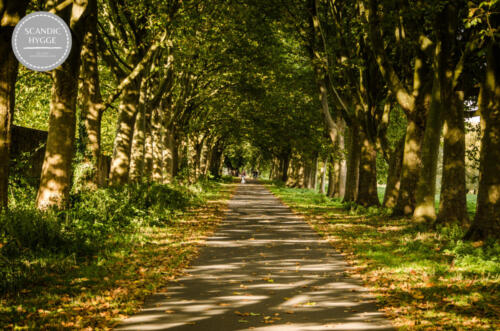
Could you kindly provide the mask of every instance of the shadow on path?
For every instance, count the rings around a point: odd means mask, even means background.
[[[187,271],[185,276],[170,284],[166,292],[156,294],[147,300],[141,312],[123,321],[116,330],[192,330],[215,331],[244,330],[286,331],[297,330],[394,330],[388,320],[378,311],[373,299],[358,281],[343,274],[348,267],[340,255],[314,232],[304,220],[294,214],[262,185],[248,183],[240,186],[230,204],[226,219],[214,235],[208,239],[199,257]]]

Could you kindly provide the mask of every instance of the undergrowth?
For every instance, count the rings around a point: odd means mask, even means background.
[[[39,212],[34,205],[35,192],[26,185],[10,185],[10,210],[0,214],[0,292],[15,291],[29,283],[35,281],[44,267],[50,264],[64,263],[67,258],[76,262],[92,258],[97,254],[115,246],[133,241],[143,226],[169,226],[190,207],[199,205],[203,202],[205,194],[215,188],[217,184],[211,181],[204,181],[187,187],[172,185],[145,184],[85,191],[71,195],[70,208],[64,211],[55,211]]]

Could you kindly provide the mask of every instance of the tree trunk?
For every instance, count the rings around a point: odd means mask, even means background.
[[[402,167],[405,138],[403,137],[398,143],[395,148],[390,157],[387,181],[383,204],[384,208],[394,208],[396,204],[399,193],[401,172]]]
[[[146,114],[146,123],[145,152],[144,169],[144,173],[148,182],[153,181],[153,168],[154,158],[153,154],[154,142],[154,138],[153,136],[155,133],[152,126],[152,122],[153,112],[158,111],[158,109],[156,109],[151,112],[152,113]],[[159,141],[161,144],[161,131],[160,133]],[[161,177],[159,183],[163,182]],[[160,155],[161,156],[161,152]]]
[[[138,80],[134,80],[136,82],[129,85],[123,90],[119,110],[120,111],[119,116],[117,133],[114,142],[114,146],[110,174],[110,183],[113,185],[122,185],[128,183],[129,179],[129,172],[131,155],[132,141],[134,132],[134,128],[138,110],[139,94],[140,84]]]
[[[487,60],[486,77],[481,90],[480,105],[482,132],[480,160],[480,175],[476,214],[472,225],[465,237],[472,240],[483,240],[489,238],[500,239],[500,123],[500,64],[498,60],[500,57],[500,44],[497,39],[496,41],[490,41],[487,53]]]
[[[315,191],[318,189],[318,182],[317,178],[318,178],[317,174],[318,170],[318,164],[319,160],[318,156],[315,156],[313,172],[312,173],[312,178],[313,184],[312,186]]]
[[[74,150],[76,123],[76,106],[78,87],[78,80],[80,68],[80,57],[83,40],[88,26],[85,21],[89,10],[95,3],[90,1],[81,6],[73,1],[71,15],[65,19],[69,24],[72,31],[73,42],[71,51],[67,60],[58,68],[52,71],[53,83],[50,110],[48,137],[38,193],[36,201],[37,208],[43,210],[53,207],[60,208],[67,207],[71,185],[72,169],[72,162]]]
[[[151,111],[150,107],[146,108],[145,101],[145,90],[143,87],[140,92],[139,110],[137,116],[135,123],[133,136],[132,143],[131,155],[130,174],[130,180],[134,182],[142,182],[144,174],[145,162],[145,154],[146,126],[146,117],[150,116],[147,112]]]
[[[174,179],[177,175],[179,170],[180,164],[179,142],[177,134],[173,131],[171,136],[170,143],[170,149],[172,157],[171,178]]]
[[[326,184],[326,180],[327,166],[328,158],[326,157],[323,162],[323,165],[321,169],[320,186],[320,192],[321,194],[325,194]]]
[[[290,156],[288,153],[284,158],[285,159],[282,159],[281,179],[285,184],[288,180],[288,171],[290,163]]]
[[[27,0],[0,0],[0,48],[2,51],[0,53],[0,212],[4,208],[8,208],[8,186],[10,155],[11,137],[11,132],[13,120],[15,100],[15,85],[18,72],[18,63],[13,53],[11,45],[11,37],[15,26],[23,15],[24,16],[28,2]]]
[[[94,6],[90,11],[88,19],[88,30],[85,36],[82,48],[81,55],[82,62],[81,67],[81,81],[79,91],[81,114],[83,125],[80,132],[85,149],[84,154],[89,161],[92,168],[92,176],[90,179],[91,186],[102,187],[106,185],[108,173],[101,173],[102,166],[101,145],[101,123],[104,106],[100,90],[100,84],[98,68],[97,39],[97,6]]]
[[[397,202],[394,210],[394,214],[400,216],[405,216],[412,215],[415,207],[415,193],[419,175],[420,173],[421,161],[420,157],[421,153],[421,148],[423,136],[423,130],[413,118],[409,118],[408,120],[406,133],[400,182],[400,188]]]
[[[344,202],[356,201],[359,178],[360,152],[361,146],[360,146],[358,137],[359,133],[359,129],[353,124],[349,129],[349,146],[347,163],[347,167],[345,191]]]
[[[168,172],[168,166],[163,155],[162,151],[167,149],[164,138],[162,134],[161,116],[160,115],[161,109],[155,109],[152,115],[151,122],[151,127],[152,135],[151,133],[152,147],[152,178],[153,182],[160,183],[164,183],[164,172]]]
[[[222,155],[223,151],[221,143],[219,139],[215,144],[213,150],[210,161],[210,172],[214,177],[219,178],[220,176],[220,172]]]
[[[338,195],[335,197],[342,198],[345,196],[347,166],[345,158],[345,139],[344,134],[340,134],[339,137],[338,142],[338,146],[340,153],[340,158],[338,161],[338,186],[337,184]],[[345,126],[343,130],[345,133],[346,131]]]
[[[444,105],[442,104],[440,80],[438,70],[436,68],[432,93],[432,97],[429,114],[427,120],[422,144],[421,159],[421,164],[419,177],[415,195],[415,208],[413,214],[413,218],[418,221],[424,221],[433,222],[436,218],[435,199],[437,166],[442,124],[442,110]],[[440,43],[436,47],[436,57],[440,56]]]
[[[335,162],[334,158],[330,155],[327,162],[330,163],[326,165],[326,167],[325,171],[328,170],[328,185],[327,196],[330,197],[334,197],[334,193],[336,185],[335,174],[334,168]]]
[[[465,145],[464,105],[463,94],[458,92],[454,97],[450,106],[445,113],[443,163],[443,170],[439,210],[437,221],[440,223],[466,225],[469,221],[467,210],[466,193]]]
[[[443,104],[444,126],[443,173],[442,178],[439,211],[437,221],[443,223],[464,225],[469,222],[467,210],[466,189],[465,146],[464,101],[464,94],[460,91],[455,91],[456,71],[456,64],[452,61],[453,57],[452,55],[455,48],[458,25],[458,21],[457,14],[458,10],[457,6],[450,3],[445,8],[448,18],[446,21],[443,37],[443,50],[442,54],[440,75]]]
[[[361,144],[361,151],[359,167],[359,175],[358,192],[355,202],[364,206],[379,206],[380,204],[378,197],[377,186],[376,158],[377,154],[374,144],[367,136],[361,128],[360,132]]]

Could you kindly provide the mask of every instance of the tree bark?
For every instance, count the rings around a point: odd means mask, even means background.
[[[489,238],[500,239],[500,124],[500,64],[498,60],[500,57],[500,44],[497,39],[496,41],[490,41],[487,52],[487,64],[485,81],[482,85],[480,101],[480,107],[482,132],[480,162],[480,175],[476,214],[472,225],[465,237],[466,239],[477,240],[483,240]]]
[[[101,173],[103,159],[101,155],[101,122],[104,106],[100,90],[100,84],[98,68],[97,39],[97,6],[96,4],[89,10],[88,25],[88,30],[85,35],[81,53],[82,64],[81,65],[81,80],[79,92],[82,123],[80,135],[85,149],[84,153],[92,168],[92,176],[89,184],[94,187],[102,187],[106,185],[108,174]]]
[[[445,110],[443,164],[443,170],[439,208],[437,222],[445,224],[453,224],[466,225],[469,221],[467,210],[466,191],[465,143],[464,104],[463,93],[456,93],[449,107],[446,112]]]
[[[71,51],[67,60],[58,68],[52,71],[53,82],[49,121],[49,128],[46,149],[36,203],[37,208],[43,210],[53,207],[61,209],[67,207],[71,185],[72,169],[72,162],[74,150],[76,123],[76,106],[78,87],[78,81],[75,77],[79,77],[81,48],[87,27],[86,21],[90,7],[94,5],[92,0],[80,5],[73,2],[69,17],[64,18],[71,28],[73,41]]]
[[[321,194],[325,194],[326,184],[326,178],[327,168],[328,158],[326,157],[323,161],[323,165],[321,169],[320,176],[320,192]]]
[[[287,183],[288,179],[288,171],[290,163],[290,155],[288,154],[286,154],[284,158],[282,160],[281,179],[284,182],[282,183]]]
[[[146,95],[147,93],[143,83],[141,88],[138,107],[139,109],[135,123],[133,136],[131,153],[130,176],[130,180],[134,182],[142,182],[145,173],[144,171],[145,167],[146,139],[146,126],[147,118],[150,118],[152,109],[146,105]]]
[[[153,112],[151,119],[151,127],[152,161],[152,178],[153,182],[160,183],[164,183],[164,176],[163,172],[167,170],[168,168],[165,162],[162,151],[166,148],[162,134],[162,122],[160,114],[161,110],[157,108]]]
[[[154,140],[154,132],[152,126],[152,121],[153,113],[157,110],[157,106],[146,118],[146,126],[145,149],[144,172],[148,182],[153,181],[153,168],[154,158],[153,154]],[[161,140],[161,132],[160,134],[160,142]],[[161,183],[161,178],[159,182]]]
[[[442,114],[443,104],[442,106],[440,79],[438,72],[439,68],[435,68],[434,86],[432,92],[432,99],[429,114],[427,120],[422,144],[420,173],[418,179],[415,196],[415,208],[413,214],[413,218],[418,221],[424,221],[433,222],[436,218],[435,202],[436,180],[439,146],[441,134],[442,122]],[[436,57],[440,56],[440,44],[436,48]]]
[[[132,144],[135,123],[138,111],[139,93],[140,84],[137,80],[133,83],[128,85],[122,93],[119,109],[118,130],[114,142],[114,146],[110,174],[110,181],[111,185],[123,185],[128,183]]]
[[[220,140],[218,140],[215,144],[213,148],[213,150],[210,161],[210,172],[214,177],[219,178],[220,176],[221,162],[223,151],[222,145]]]
[[[398,216],[405,216],[412,215],[415,207],[415,192],[420,172],[421,162],[420,158],[423,135],[423,130],[415,120],[411,116],[408,120],[405,138],[405,145],[404,149],[399,193],[397,202],[394,208],[394,214]]]
[[[373,142],[367,136],[362,129],[360,130],[361,150],[359,165],[359,174],[358,193],[356,199],[356,203],[365,206],[379,206],[380,202],[378,198],[377,185],[376,159],[377,153]]]
[[[334,168],[335,161],[333,157],[329,156],[327,160],[328,164],[326,166],[325,172],[327,169],[328,173],[328,185],[327,196],[330,197],[334,197],[334,193],[336,185],[335,175]]]
[[[405,147],[405,141],[404,137],[403,137],[392,152],[390,157],[386,189],[385,191],[383,205],[386,208],[394,208],[396,204],[399,193],[401,172],[402,168],[404,145]]]
[[[345,191],[344,202],[351,202],[356,200],[358,187],[359,177],[360,153],[361,146],[360,146],[358,137],[359,133],[359,128],[355,125],[351,125],[349,128],[349,147],[347,159],[347,167]]]
[[[15,26],[25,13],[28,2],[27,0],[0,0],[0,48],[2,51],[0,53],[0,212],[8,207],[8,186],[10,155],[11,137],[11,132],[14,114],[15,96],[15,85],[18,72],[18,63],[11,48],[11,37]]]
[[[316,191],[318,188],[318,166],[319,160],[318,156],[315,156],[314,165],[314,167],[312,175],[313,185],[313,189]]]

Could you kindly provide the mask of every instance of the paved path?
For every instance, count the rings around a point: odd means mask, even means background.
[[[303,219],[295,215],[263,186],[256,184],[240,185],[230,204],[227,217],[214,236],[208,239],[199,257],[186,272],[185,276],[170,284],[165,292],[150,297],[140,313],[123,321],[117,330],[185,330],[218,331],[241,330],[271,331],[312,330],[393,330],[392,326],[377,309],[370,296],[358,281],[344,275],[347,265],[328,243],[320,238]]]

